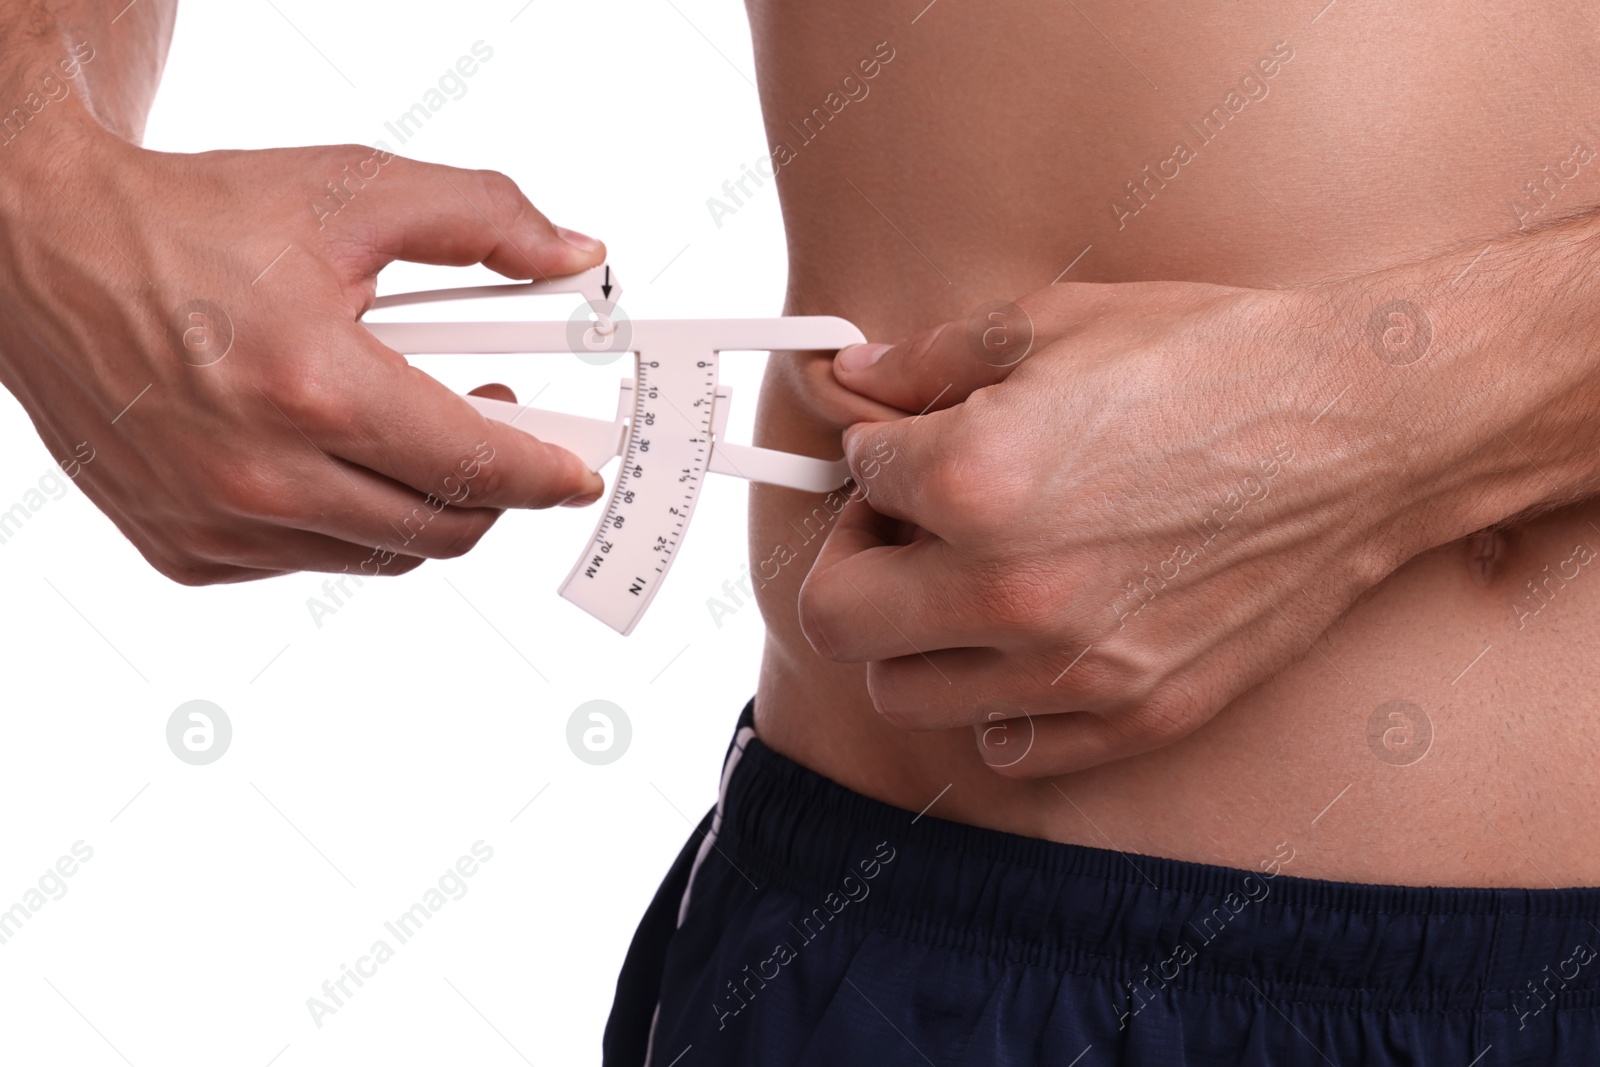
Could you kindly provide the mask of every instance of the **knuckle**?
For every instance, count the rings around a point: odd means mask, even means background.
[[[242,462],[214,467],[203,479],[216,506],[228,514],[245,518],[272,521],[293,517],[293,494],[281,475],[259,462]]]
[[[1082,636],[1059,643],[1056,659],[1047,670],[1051,672],[1051,686],[1063,704],[1114,713],[1123,721],[1127,717],[1124,713],[1145,705],[1156,688],[1157,675],[1141,657],[1119,647],[1114,639],[1085,640]]]
[[[988,389],[980,389],[971,394],[964,403],[966,417],[960,442],[962,450],[969,458],[981,496],[982,512],[995,522],[1010,525],[1018,514],[1032,505],[1038,496],[1031,476],[1042,459],[1020,448],[1014,433],[996,431],[1015,415],[992,413],[995,393]]]
[[[327,147],[327,158],[322,170],[330,175],[346,168],[354,169],[360,162],[373,156],[375,150],[373,147],[352,142]]]
[[[487,462],[478,466],[471,480],[465,483],[465,488],[460,502],[464,504],[470,499],[480,502],[500,500],[508,489],[507,473],[503,465]]]
[[[287,360],[274,363],[269,376],[257,388],[272,407],[277,409],[275,415],[288,420],[295,431],[307,432],[341,424],[345,419],[344,402],[333,381],[322,367],[310,360]]]
[[[844,451],[851,473],[859,484],[868,485],[894,460],[897,453],[890,433],[880,429],[864,429],[846,434]]]
[[[206,567],[232,564],[237,550],[237,540],[229,533],[198,525],[191,525],[177,532],[173,539],[173,547],[178,552],[180,560],[185,564]]]
[[[1176,681],[1169,681],[1153,687],[1137,708],[1123,717],[1132,738],[1148,741],[1171,741],[1190,733],[1205,721],[1210,711],[1204,699],[1189,686]]]
[[[1094,649],[1082,654],[1059,678],[1056,688],[1080,701],[1095,707],[1123,706],[1127,693],[1126,679],[1109,658],[1096,655]],[[1069,655],[1077,657],[1079,652],[1073,651]]]
[[[189,550],[189,538],[186,534],[183,547],[170,546],[164,551],[146,554],[146,558],[159,573],[178,584],[189,587],[197,587],[217,584],[226,580],[236,571],[234,567],[221,563]]]
[[[351,573],[363,579],[370,578],[380,578],[402,573],[411,568],[405,564],[412,560],[421,561],[418,557],[401,554],[405,544],[385,540],[368,552],[363,551],[363,558],[352,566]]]
[[[938,458],[924,483],[929,505],[972,533],[1011,526],[1019,512],[1026,508],[1031,492],[1026,478],[1027,456],[1019,456],[1015,442],[1008,435],[983,431],[986,424],[980,406],[981,391],[965,402],[963,417],[946,431],[938,442]]]
[[[833,636],[833,625],[824,583],[813,574],[803,582],[797,598],[797,618],[801,631],[816,653],[823,658],[837,661]]]
[[[332,162],[343,162],[353,157],[370,155],[373,151],[372,147],[352,142],[347,142],[325,146],[324,153]]]
[[[973,599],[980,619],[1002,633],[1015,636],[1027,636],[1055,630],[1062,621],[1063,599],[1047,575],[1032,567],[995,568],[983,578],[975,591]]]
[[[476,172],[480,187],[489,204],[495,209],[513,218],[520,214],[527,203],[517,183],[508,175],[498,170],[484,169]]]
[[[498,511],[482,515],[462,516],[463,529],[441,548],[437,558],[446,559],[459,558],[473,549],[487,533],[498,517]]]
[[[396,558],[380,572],[378,576],[387,576],[392,577],[405,574],[422,566],[427,560],[421,557],[404,556]]]
[[[177,562],[170,564],[158,566],[157,570],[172,581],[187,587],[200,587],[219,583],[222,579],[220,573],[222,569],[214,566],[187,562]]]
[[[409,511],[402,513],[393,511],[381,517],[387,520],[386,524],[388,528],[399,540],[393,543],[396,550],[412,545],[422,539],[433,529],[431,524],[438,514],[425,499],[414,504]],[[434,536],[433,541],[439,540]]]
[[[975,457],[950,448],[927,472],[922,489],[927,505],[944,516],[967,523],[981,520],[979,513],[986,492],[981,471],[975,463]]]

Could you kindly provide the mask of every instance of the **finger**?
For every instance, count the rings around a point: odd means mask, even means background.
[[[467,395],[483,397],[516,404],[516,397],[514,391],[501,383],[490,383],[471,389]]]
[[[186,587],[237,583],[305,571],[344,572],[356,578],[403,574],[425,562],[422,558],[398,554],[285,527],[259,527],[248,532],[237,529],[164,531],[163,541],[137,543],[141,553],[158,572]]]
[[[125,509],[115,497],[103,495],[91,484],[84,486],[111,520],[154,569],[170,579],[188,586],[240,583],[307,570],[356,570],[379,550],[273,524],[262,532],[242,531],[237,525],[224,530],[203,530],[165,522],[153,523],[148,517]],[[391,554],[381,573],[400,574],[419,566],[424,559]],[[368,572],[375,574],[381,569],[374,563],[367,563]]]
[[[994,772],[1008,778],[1033,778],[1061,776],[1118,760],[1130,758],[1166,746],[1193,732],[1204,720],[1162,731],[1151,730],[1138,710],[1101,713],[1083,711],[1052,714],[1029,713],[1009,720],[997,720],[1010,736],[1010,749],[998,743],[1003,737],[992,729],[997,723],[981,724],[975,727],[979,752]],[[1030,743],[1024,749],[1018,742],[1026,738]]]
[[[1032,345],[1032,324],[1019,310],[1014,316],[990,311],[1000,319],[992,323],[984,316],[965,322],[947,322],[906,342],[893,345],[872,344],[848,346],[834,357],[834,377],[845,387],[861,395],[915,414],[949,407],[966,399],[975,390],[1002,381]]]
[[[394,157],[384,166],[382,176],[374,180],[352,204],[364,209],[353,217],[349,262],[357,279],[367,279],[392,260],[454,265],[482,264],[509,278],[530,279],[569,275],[603,263],[606,251],[601,241],[555,225],[531,203],[512,179],[496,171],[458,169]]]
[[[503,401],[509,403],[517,403],[514,391],[500,383],[489,383],[471,390],[468,395],[480,396]],[[562,506],[573,507],[582,507],[592,503],[599,498],[599,493],[587,493],[562,501]]]
[[[800,591],[798,609],[800,628],[819,655],[840,662],[862,662],[981,642],[963,608],[946,546],[935,538],[921,538],[904,545],[889,542],[898,524],[876,513],[863,499],[853,499],[840,514]]]
[[[328,538],[370,555],[375,549],[423,559],[457,558],[474,548],[503,513],[500,509],[478,506],[462,506],[469,493],[470,479],[464,476],[442,479],[440,491],[422,496],[370,471],[336,460],[310,470],[298,484],[305,487],[299,499],[277,513],[267,508],[253,516],[270,522],[281,519],[283,526]],[[297,569],[335,569],[306,562],[296,564]],[[345,553],[331,557],[335,564],[345,561]],[[325,507],[326,501],[341,501],[338,507]]]
[[[973,516],[950,506],[958,496],[983,493],[981,458],[970,437],[972,422],[968,408],[960,407],[901,420],[853,424],[842,436],[845,457],[862,495],[878,513],[919,525],[946,539]]]
[[[425,495],[308,444],[310,438],[296,435],[279,455],[257,454],[245,469],[224,466],[207,474],[202,489],[209,506],[239,520],[207,535],[190,555],[221,560],[220,549],[251,543],[250,531],[262,526],[277,536],[288,531],[302,531],[361,547],[377,546],[420,558],[454,558],[472,549],[503,512],[497,509],[464,505],[470,495],[471,471],[442,479],[437,491]],[[290,555],[290,569],[321,569]],[[267,415],[274,419],[288,418],[280,407]],[[173,540],[173,530],[162,531],[158,542]],[[169,469],[162,474],[169,479],[179,476]],[[200,531],[182,530],[178,533],[199,536]]]
[[[250,531],[231,530],[218,533],[204,552],[204,557],[193,560],[193,564],[261,571],[258,577],[306,571],[344,573],[360,579],[406,573],[426,562],[423,557],[399,549],[406,546],[391,544],[380,548],[289,527],[259,527]]]
[[[462,508],[544,508],[575,499],[599,497],[604,481],[571,453],[502,422],[488,418],[448,388],[366,334],[356,341],[376,358],[362,361],[361,394],[351,403],[330,402],[305,414],[315,425],[305,432],[334,455],[386,476],[421,493],[441,496]]]
[[[1038,740],[1035,717],[1022,708],[1003,701],[996,701],[989,705],[982,719],[973,725],[973,731],[979,753],[985,764],[1002,775],[1015,777],[1025,775],[1027,771],[1018,769],[1033,753]],[[1067,712],[1062,715],[1082,714]]]
[[[293,571],[237,567],[226,565],[207,565],[204,571],[192,570],[176,571],[158,564],[147,556],[147,560],[158,573],[180,584],[192,587],[242,583],[280,576]]]
[[[921,730],[976,726],[1022,715],[1024,707],[1034,709],[1034,718],[1040,718],[1037,708],[1048,700],[1039,694],[1049,692],[1050,665],[1044,656],[975,646],[932,649],[904,656],[874,660],[867,668],[868,689],[878,713],[897,728]]]
[[[908,413],[862,396],[843,387],[836,378],[833,369],[833,353],[804,351],[776,352],[768,362],[762,388],[783,396],[786,409],[791,409],[813,426],[823,426],[839,432],[854,423],[864,421],[889,421],[905,417]],[[806,438],[798,426],[790,427],[788,422],[780,426],[759,423],[756,429],[758,445],[788,450],[798,447],[803,451]]]
[[[868,692],[878,713],[891,725],[901,730],[934,730],[973,725],[984,720],[980,706],[993,702],[996,693],[988,683],[1004,666],[1003,654],[996,649],[976,647],[921,650],[909,655],[873,660],[867,667]]]
[[[367,573],[359,573],[345,563],[338,566],[303,566],[291,565],[280,567],[256,568],[216,564],[214,576],[208,576],[203,585],[233,584],[307,572],[325,572],[347,574],[362,578],[385,576],[390,577],[404,574],[422,565],[426,560],[414,557],[396,556],[380,568],[374,563]]]

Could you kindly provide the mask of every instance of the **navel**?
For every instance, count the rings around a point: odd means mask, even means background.
[[[1465,540],[1468,569],[1477,583],[1486,586],[1504,569],[1509,553],[1509,541],[1505,531],[1491,527],[1472,534]]]

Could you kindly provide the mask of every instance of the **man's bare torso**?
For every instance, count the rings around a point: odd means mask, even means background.
[[[1497,0],[1392,6],[1357,0],[1302,5],[1042,4],[1029,0],[779,4],[750,0],[767,132],[775,149],[790,250],[789,312],[845,314],[876,340],[893,340],[1052,283],[1171,279],[1278,288],[1374,270],[1479,236],[1487,241],[1600,200],[1600,14],[1581,5],[1516,5]],[[1094,846],[1251,868],[1291,845],[1290,874],[1347,880],[1468,885],[1600,885],[1600,857],[1585,834],[1600,812],[1593,753],[1600,738],[1600,504],[1586,504],[1426,553],[1386,580],[1279,676],[1241,697],[1191,737],[1153,753],[1052,780],[1007,781],[984,765],[971,730],[905,734],[880,722],[866,693],[864,669],[817,658],[796,625],[795,597],[822,539],[803,523],[817,500],[788,490],[753,489],[750,555],[769,632],[757,701],[757,730],[771,746],[858,791],[917,811],[992,828]],[[850,408],[823,358],[774,359],[762,396],[763,444],[834,457]]]

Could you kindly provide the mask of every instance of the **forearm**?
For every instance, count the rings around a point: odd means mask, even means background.
[[[1303,329],[1324,368],[1312,376],[1331,406],[1319,417],[1314,441],[1346,449],[1379,480],[1400,517],[1392,532],[1397,562],[1489,526],[1575,502],[1600,493],[1600,218],[1584,217],[1532,233],[1481,241],[1414,263],[1307,290],[1309,315]]]
[[[165,60],[176,12],[176,0],[112,0],[0,0],[0,93],[0,152],[15,156],[44,154],[52,136],[29,132],[31,127],[60,127],[87,119],[126,140],[140,142]],[[13,162],[0,154],[0,169]]]

